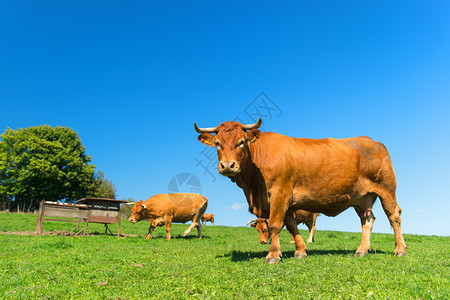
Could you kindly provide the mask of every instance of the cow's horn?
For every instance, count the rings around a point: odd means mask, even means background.
[[[256,123],[252,124],[244,125],[244,129],[246,130],[250,130],[256,128],[256,129],[260,127],[262,123],[262,119],[259,117],[258,121]]]
[[[243,227],[250,225],[248,224],[250,224],[254,222],[257,222],[258,220],[259,219],[255,219],[250,221]]]
[[[145,204],[142,204],[142,206],[144,209],[148,209],[147,208]]]
[[[194,124],[195,130],[199,133],[216,133],[217,131],[217,127],[203,128],[199,128],[196,124],[195,122]]]
[[[136,203],[134,202],[130,202],[126,203],[123,203],[123,205],[133,205]]]

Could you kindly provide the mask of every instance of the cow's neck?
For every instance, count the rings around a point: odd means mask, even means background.
[[[253,214],[261,218],[269,218],[269,207],[267,197],[267,191],[265,182],[262,174],[260,169],[253,160],[256,155],[252,155],[252,151],[249,151],[249,156],[245,165],[241,170],[241,173],[237,175],[232,179],[237,185],[243,189],[249,205],[249,211]]]

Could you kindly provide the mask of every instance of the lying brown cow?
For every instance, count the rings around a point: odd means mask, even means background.
[[[294,138],[271,132],[262,133],[258,129],[261,124],[261,118],[256,124],[244,125],[233,121],[224,123],[212,128],[200,128],[194,123],[200,141],[209,146],[216,147],[219,161],[218,168],[219,173],[229,178],[243,189],[251,213],[261,218],[268,218],[269,230],[272,236],[271,246],[265,261],[269,263],[278,263],[281,259],[279,232],[284,225],[295,238],[295,258],[306,257],[306,245],[299,234],[296,222],[293,214],[295,210],[301,209],[330,216],[335,216],[350,207],[354,208],[360,218],[362,226],[362,239],[355,255],[366,255],[370,248],[370,237],[375,218],[372,209],[374,201],[379,197],[383,208],[394,231],[395,237],[395,254],[402,256],[406,254],[406,247],[401,230],[401,210],[396,201],[396,180],[390,157],[384,145],[367,137],[336,139],[329,138],[321,139]]]
[[[307,243],[311,243],[314,242],[314,238],[315,226],[316,219],[319,214],[315,213],[311,213],[303,210],[298,210],[294,212],[294,215],[297,225],[301,223],[305,224],[309,230],[309,235]],[[259,240],[260,244],[265,244],[269,242],[271,236],[269,231],[268,220],[263,218],[258,218],[247,223],[246,226],[249,225],[256,228],[260,235]],[[294,235],[291,235],[291,243],[295,243]]]
[[[130,222],[135,223],[144,219],[148,219],[150,223],[150,227],[146,239],[149,239],[155,227],[160,227],[165,225],[167,236],[167,240],[171,239],[170,232],[172,222],[181,223],[192,221],[191,226],[184,232],[183,236],[187,236],[194,227],[197,227],[198,234],[198,238],[201,238],[201,218],[206,210],[208,199],[201,195],[193,193],[176,193],[174,194],[161,194],[153,196],[144,202],[141,200],[135,203],[132,209],[132,214],[129,219]]]
[[[202,217],[202,222],[204,225],[208,221],[212,223],[212,226],[214,226],[214,214],[210,213],[208,214],[204,214]]]

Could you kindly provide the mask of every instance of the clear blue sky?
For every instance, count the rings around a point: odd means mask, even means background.
[[[384,143],[390,152],[398,180],[397,198],[402,210],[404,233],[449,235],[450,135],[450,3],[445,1],[343,1],[270,2],[266,1],[230,1],[220,4],[213,1],[0,1],[0,92],[1,106],[0,131],[39,125],[67,126],[77,131],[94,163],[116,185],[119,198],[146,199],[155,194],[168,192],[168,183],[178,174],[186,172],[199,178],[203,194],[209,198],[209,212],[213,212],[219,225],[241,226],[254,217],[248,212],[242,190],[218,173],[215,166],[208,168],[216,178],[204,173],[194,160],[205,158],[201,153],[205,148],[197,139],[192,123],[207,127],[238,118],[250,123],[251,119],[246,113],[260,109],[265,130],[297,137],[318,138],[331,137],[338,138],[366,135]],[[360,222],[352,208],[335,218],[320,216],[317,222],[318,230],[360,231]],[[374,211],[377,218],[373,232],[392,232],[378,200]],[[261,106],[261,91],[272,101],[265,101],[276,108],[271,116]]]

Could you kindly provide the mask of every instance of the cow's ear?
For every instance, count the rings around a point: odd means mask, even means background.
[[[252,143],[257,140],[260,136],[261,135],[261,131],[257,129],[252,129],[246,133],[246,140],[251,143]]]
[[[256,223],[252,223],[250,226],[252,227],[256,227]]]
[[[213,147],[215,146],[214,141],[215,141],[215,137],[212,134],[208,133],[203,133],[198,136],[198,140],[204,144],[208,146],[212,146]]]

